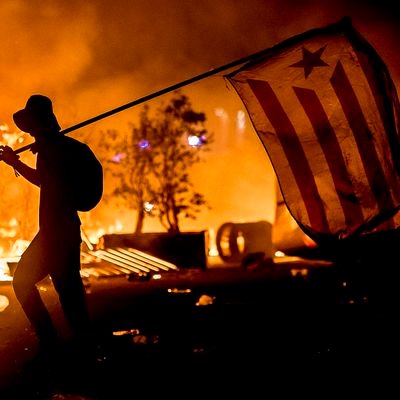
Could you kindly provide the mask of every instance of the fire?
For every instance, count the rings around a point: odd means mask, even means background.
[[[124,230],[124,226],[122,222],[120,220],[116,220],[113,224],[109,225],[108,228],[89,229],[86,231],[82,232],[82,236],[84,241],[86,242],[90,242],[91,244],[96,245],[100,243],[101,241],[101,237],[106,234],[120,233]]]
[[[208,231],[208,240],[209,246],[208,251],[208,255],[212,257],[215,257],[219,255],[216,243],[216,237],[215,230],[212,228],[211,227]]]
[[[24,251],[25,251],[28,246],[30,242],[26,240],[21,239],[17,239],[14,243],[12,247],[11,254],[11,256],[18,257],[20,257]]]
[[[16,263],[19,261],[20,257],[29,244],[29,241],[23,240],[18,238],[13,244],[10,251],[6,251],[4,248],[0,246],[0,281],[8,281],[12,280],[12,275],[10,270],[9,263]]]
[[[5,281],[12,280],[12,270],[11,266],[16,264],[19,261],[20,257],[29,244],[30,240],[24,240],[23,237],[32,237],[36,229],[32,222],[29,226],[29,221],[36,220],[33,213],[36,212],[36,208],[32,206],[33,202],[26,203],[26,197],[31,198],[30,194],[21,190],[20,182],[15,183],[15,178],[8,168],[1,167],[2,181],[8,188],[7,196],[3,197],[2,200],[7,205],[3,207],[3,212],[0,216],[0,281]],[[125,225],[119,220],[116,221],[107,227],[94,228],[88,227],[83,227],[82,232],[82,239],[87,248],[91,251],[97,247],[101,247],[101,237],[106,234],[118,233],[123,231]],[[9,128],[5,123],[0,126],[0,145],[6,145],[16,149],[30,140],[26,134],[22,132],[10,132]],[[82,264],[95,261],[93,256],[89,257],[89,252],[82,251]],[[28,163],[33,162],[33,155],[28,152],[22,156],[27,158]],[[15,216],[9,217],[13,211],[13,207],[15,207]],[[26,186],[22,186],[24,191]]]
[[[12,147],[22,144],[25,140],[27,136],[26,133],[22,132],[23,131],[15,132],[9,132],[9,128],[7,124],[4,124],[0,125],[0,144],[2,145],[6,145]]]
[[[19,260],[21,255],[29,245],[30,241],[17,238],[12,245],[10,250],[6,250],[3,246],[0,246],[0,281],[5,281],[12,280],[10,269],[8,263],[17,263]],[[122,232],[124,227],[121,221],[116,220],[114,224],[110,225],[107,229],[101,228],[92,231],[88,234],[84,231],[82,231],[82,240],[91,252],[96,247],[101,245],[101,237],[105,234],[109,234]],[[17,223],[15,219],[12,219],[7,227],[0,229],[0,238],[14,238],[17,233]],[[82,264],[95,262],[96,257],[92,256],[85,252],[82,252]]]
[[[0,281],[7,281],[12,279],[10,269],[8,263],[17,262],[20,256],[27,245],[27,242],[19,240],[17,236],[18,235],[19,225],[17,218],[11,216],[6,223],[0,219]],[[27,135],[23,132],[10,132],[9,128],[5,123],[0,126],[0,145],[6,145],[14,148],[19,146],[24,142]]]
[[[0,258],[0,281],[8,281],[12,279],[11,277],[10,270],[9,268],[6,260]],[[2,249],[3,248],[0,248],[0,254]]]
[[[12,218],[7,225],[3,226],[0,225],[0,237],[5,238],[12,238],[16,236],[17,232],[18,223],[16,219],[14,218]]]

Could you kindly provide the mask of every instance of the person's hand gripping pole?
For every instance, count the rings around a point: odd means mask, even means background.
[[[3,161],[14,168],[16,176],[20,175],[16,172],[16,165],[19,161],[19,156],[11,147],[7,146],[0,146],[0,161]]]

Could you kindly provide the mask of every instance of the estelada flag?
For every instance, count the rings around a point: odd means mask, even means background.
[[[284,200],[290,212],[301,228],[312,238],[317,241],[324,238],[342,238],[398,228],[400,224],[400,149],[399,133],[400,109],[395,87],[385,64],[372,46],[353,27],[349,18],[344,18],[338,22],[321,28],[315,28],[293,37],[265,51],[261,55],[226,76],[239,95],[274,168]]]

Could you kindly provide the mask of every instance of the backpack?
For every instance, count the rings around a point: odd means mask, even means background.
[[[72,196],[74,200],[77,210],[85,212],[92,210],[101,200],[103,192],[103,169],[101,164],[90,147],[86,144],[77,140],[73,139],[69,140],[73,157],[72,163],[73,167],[73,180],[71,184]]]

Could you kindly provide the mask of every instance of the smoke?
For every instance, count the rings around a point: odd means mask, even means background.
[[[55,0],[3,0],[0,5],[0,40],[2,55],[0,66],[2,89],[0,93],[1,119],[10,124],[11,113],[21,107],[32,92],[43,92],[52,97],[67,126],[76,123],[157,90],[271,46],[288,37],[310,28],[333,22],[346,15],[350,15],[356,27],[370,39],[387,62],[394,77],[398,80],[400,59],[396,41],[399,33],[398,16],[390,2],[380,1],[378,5],[367,5],[362,1],[277,1],[249,0],[245,2],[200,0],[195,2],[180,0],[167,1],[161,0],[136,1],[118,0]]]

